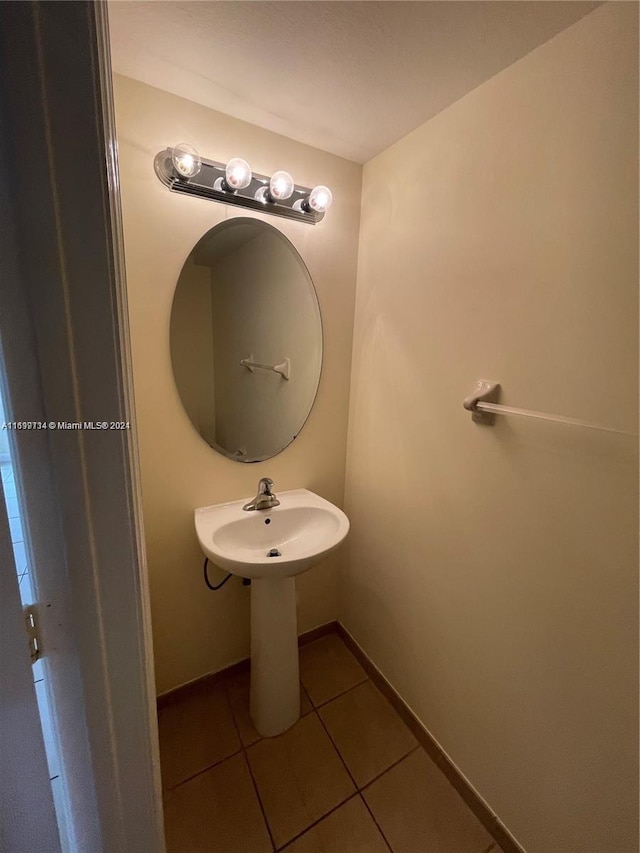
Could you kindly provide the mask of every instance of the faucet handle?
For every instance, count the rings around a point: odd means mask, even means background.
[[[280,503],[276,496],[271,490],[274,485],[274,481],[267,477],[264,477],[259,480],[257,493],[254,500],[244,505],[242,510],[247,511],[268,509],[279,505]]]

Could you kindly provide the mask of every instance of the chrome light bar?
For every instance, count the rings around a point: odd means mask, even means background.
[[[157,154],[154,159],[154,169],[159,180],[171,191],[232,205],[236,205],[314,225],[324,219],[325,211],[311,210],[305,202],[312,194],[312,188],[295,185],[291,196],[285,200],[272,198],[268,191],[271,178],[254,172],[251,176],[250,184],[234,191],[216,187],[224,186],[226,164],[204,158],[198,158],[201,165],[196,174],[189,176],[178,171],[175,165],[174,148],[167,148]]]

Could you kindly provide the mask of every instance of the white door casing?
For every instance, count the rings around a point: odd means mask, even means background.
[[[12,195],[15,201],[16,275],[0,277],[0,334],[6,357],[7,384],[13,419],[52,422],[130,422],[128,430],[49,430],[15,436],[22,477],[26,518],[31,536],[44,648],[48,655],[59,722],[64,769],[74,810],[73,840],[80,853],[161,853],[164,849],[149,607],[141,522],[119,209],[105,4],[39,2],[0,5],[0,90],[3,134],[3,200]]]

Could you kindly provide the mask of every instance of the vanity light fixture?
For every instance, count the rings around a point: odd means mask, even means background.
[[[253,173],[247,161],[237,157],[231,158],[226,164],[202,158],[194,147],[186,143],[182,143],[172,148],[168,148],[155,155],[154,166],[157,177],[171,191],[244,207],[312,224],[320,223],[332,201],[331,191],[326,186],[318,186],[312,189],[296,185],[291,175],[283,170],[277,171],[271,177]]]

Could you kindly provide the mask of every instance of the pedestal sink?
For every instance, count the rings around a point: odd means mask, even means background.
[[[277,492],[281,505],[264,510],[244,511],[242,501],[195,509],[195,527],[201,549],[214,564],[239,576],[252,579],[251,596],[251,672],[250,713],[257,730],[264,736],[274,736],[286,730],[300,717],[300,701],[295,576],[306,571],[338,547],[349,531],[349,521],[343,512],[328,501],[306,489]]]

